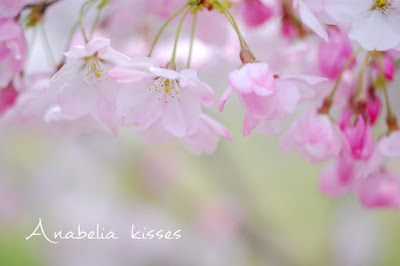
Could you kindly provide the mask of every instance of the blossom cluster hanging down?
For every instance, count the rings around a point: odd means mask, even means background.
[[[400,208],[400,178],[388,168],[388,161],[400,157],[400,135],[395,106],[399,80],[396,76],[400,60],[400,0],[268,0],[228,0],[72,0],[0,0],[0,113],[3,127],[16,123],[32,123],[44,128],[51,133],[61,134],[72,131],[78,134],[97,131],[117,138],[120,128],[133,127],[144,143],[159,144],[177,140],[195,154],[209,154],[215,152],[220,138],[233,142],[229,129],[211,115],[216,106],[226,116],[232,107],[230,98],[237,95],[244,115],[242,127],[243,137],[249,137],[254,130],[266,135],[281,134],[279,145],[284,152],[295,151],[312,163],[326,163],[319,180],[319,186],[322,192],[334,198],[348,192],[355,192],[364,208]],[[71,33],[62,33],[68,48],[62,49],[63,55],[59,57],[45,27],[47,19],[62,15],[62,11],[71,13]],[[226,90],[211,87],[201,78],[204,72],[217,72],[225,61],[230,72],[226,77],[219,76],[226,85]],[[35,35],[40,35],[46,58],[41,58],[40,62],[34,60]],[[47,71],[36,71],[46,60],[50,62]],[[160,24],[159,31],[153,34],[154,21]],[[304,113],[289,123],[300,109]],[[227,61],[237,66],[232,68]]]

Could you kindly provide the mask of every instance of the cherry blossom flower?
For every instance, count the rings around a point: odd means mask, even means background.
[[[109,134],[115,135],[120,122],[117,115],[116,110],[117,91],[118,84],[107,76],[106,72],[117,64],[128,60],[128,58],[110,47],[110,41],[104,38],[100,38],[92,41],[83,46],[76,46],[66,53],[68,61],[53,77],[50,81],[49,86],[49,93],[58,93],[58,107],[52,107],[47,115],[48,118],[73,120],[88,117],[95,121],[103,130]],[[54,111],[54,115],[50,114]]]
[[[0,40],[0,88],[5,87],[9,84],[16,74],[22,70],[24,65],[25,60],[27,53],[27,45],[23,30],[19,24],[13,19],[4,18],[0,18],[0,33],[1,31]]]
[[[287,115],[293,112],[300,100],[312,97],[316,93],[309,87],[325,80],[324,78],[309,76],[292,76],[286,75],[273,76],[267,64],[260,63],[247,64],[240,69],[232,72],[228,75],[229,85],[220,100],[220,111],[223,111],[225,103],[230,96],[233,89],[239,94],[239,99],[246,111],[245,118],[243,124],[243,135],[246,136],[256,127],[261,132],[267,135],[277,133],[281,128]]]
[[[339,128],[336,124],[330,121],[329,117],[323,114],[318,114],[316,110],[313,109],[308,111],[291,125],[287,132],[283,134],[280,140],[280,146],[282,150],[286,152],[295,149],[304,157],[308,158],[311,162],[316,163],[325,160],[329,158],[338,156],[342,148],[343,138]]]
[[[344,0],[327,0],[324,5],[325,11],[340,25],[351,24],[351,29],[349,33],[349,38],[356,40],[362,47],[370,51],[374,50],[383,51],[397,47],[400,43],[400,30],[398,26],[400,23],[400,2],[397,0],[354,0],[350,1]]]
[[[367,102],[367,105],[365,109],[365,113],[368,115],[370,124],[372,125],[376,123],[378,119],[381,112],[382,106],[380,99],[375,95],[374,89],[370,89],[372,90],[369,90],[369,94]]]
[[[385,170],[374,174],[362,180],[358,191],[360,200],[362,205],[367,208],[400,208],[400,180],[397,176]]]
[[[207,85],[198,79],[197,74],[194,70],[188,69],[177,72],[173,70],[155,67],[158,65],[156,61],[149,58],[135,58],[129,62],[117,66],[108,72],[108,75],[119,82],[128,83],[132,83],[132,86],[121,89],[118,99],[118,112],[124,119],[124,124],[138,124],[138,130],[144,130],[157,123],[161,123],[162,127],[176,138],[181,138],[192,134],[197,131],[202,113],[202,106],[209,109],[216,104],[216,97],[212,89]]]
[[[394,63],[392,59],[389,55],[385,54],[383,54],[382,59],[382,61],[384,76],[386,80],[393,81],[396,70]],[[375,72],[379,75],[381,75],[381,69],[379,61],[380,60],[376,60],[375,65]]]
[[[239,8],[244,21],[249,27],[256,27],[261,25],[271,18],[270,17],[273,15],[273,11],[271,8],[267,6],[259,0],[245,0],[240,3],[240,4]]]

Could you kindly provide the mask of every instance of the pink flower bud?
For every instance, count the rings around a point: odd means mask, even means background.
[[[386,55],[388,54],[383,54],[382,58],[382,62],[384,74],[386,80],[392,81],[394,77],[395,73],[395,68],[394,63],[390,56]],[[375,65],[375,69],[378,74],[380,75],[381,73],[380,63],[378,59]]]
[[[265,5],[259,0],[246,0],[241,4],[240,9],[241,13],[243,17],[245,23],[250,27],[256,27],[261,25],[267,21],[273,14],[273,10],[269,7]]]
[[[346,139],[345,144],[346,149],[349,154],[355,159],[368,159],[372,154],[374,150],[374,140],[371,129],[369,123],[364,120],[363,116],[359,115],[355,123],[350,120],[348,124],[344,126],[344,123],[341,123],[341,127]],[[347,116],[347,112],[343,113]]]
[[[379,98],[373,94],[368,98],[367,105],[365,111],[369,117],[370,120],[369,121],[372,126],[377,120],[380,114],[382,106],[381,102]]]
[[[344,34],[336,28],[332,28],[329,32],[329,43],[322,40],[320,41],[319,52],[318,61],[319,59],[319,67],[322,74],[331,79],[336,79],[339,75],[351,55],[352,55],[353,51],[352,47],[346,34]],[[350,66],[351,69],[355,64],[355,60],[354,59]]]
[[[0,90],[0,116],[2,115],[9,109],[13,106],[18,95],[18,93],[15,89],[11,84],[6,87],[7,88],[1,89]]]

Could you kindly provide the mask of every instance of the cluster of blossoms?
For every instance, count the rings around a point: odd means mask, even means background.
[[[60,1],[16,1],[0,0],[0,6],[0,67],[0,115],[9,110],[10,116],[24,121],[33,117],[42,117],[46,124],[65,128],[72,125],[80,130],[97,129],[115,137],[121,127],[135,126],[136,132],[144,142],[155,144],[163,143],[176,139],[181,141],[185,147],[198,154],[211,153],[215,150],[220,136],[232,142],[232,136],[223,125],[204,113],[203,109],[212,109],[217,103],[217,97],[213,89],[198,78],[196,71],[190,68],[196,26],[200,38],[206,42],[225,36],[225,30],[218,31],[221,17],[231,25],[239,40],[241,65],[228,74],[228,87],[219,100],[219,108],[222,112],[227,101],[235,90],[244,109],[243,136],[247,136],[255,129],[265,135],[277,134],[284,128],[287,118],[302,105],[309,109],[281,135],[280,144],[283,151],[296,150],[313,163],[333,160],[322,172],[319,184],[322,191],[331,196],[337,196],[351,190],[358,195],[363,206],[370,208],[383,207],[400,208],[400,179],[390,172],[386,165],[389,159],[400,156],[400,133],[396,118],[390,106],[388,88],[395,83],[396,62],[400,57],[400,0],[328,0],[322,1],[300,0],[276,0],[274,5],[268,5],[260,0],[242,0],[231,3],[225,0],[205,0],[173,1],[167,4],[162,1],[118,0],[89,0],[82,4],[79,20],[79,24],[85,44],[74,46],[65,53],[65,58],[50,79],[30,76],[23,72],[27,49],[24,31],[18,22],[23,16],[28,21],[26,27],[34,26],[42,21],[47,9]],[[251,29],[262,27],[277,18],[280,22],[280,36],[288,43],[310,42],[311,49],[319,51],[313,60],[317,70],[310,71],[311,75],[291,75],[274,73],[273,66],[256,59],[239,28],[237,19]],[[109,38],[93,38],[95,30],[110,31],[117,39],[124,35],[130,23],[141,24],[141,19],[130,20],[125,7],[139,6],[166,21],[151,46],[148,56],[139,53],[131,58],[111,47]],[[152,54],[161,34],[173,19],[183,13],[178,26],[171,58],[164,67]],[[181,29],[188,14],[193,16],[192,32],[186,69],[177,71],[176,57]],[[89,35],[82,21],[91,8],[98,11]],[[101,10],[110,5],[115,10],[97,27]],[[385,109],[386,131],[378,126]],[[165,9],[149,8],[148,4],[154,2]],[[208,21],[200,19],[200,13],[205,13]],[[135,18],[145,18],[136,11]]]

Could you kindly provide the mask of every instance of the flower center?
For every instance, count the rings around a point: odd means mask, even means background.
[[[104,72],[104,70],[100,59],[95,55],[87,58],[86,59],[86,63],[85,68],[86,76],[90,76],[94,74],[95,77],[100,78],[102,73]]]
[[[165,101],[165,103],[169,103],[171,101],[175,101],[173,100],[180,102],[181,100],[180,95],[181,97],[179,84],[180,83],[175,80],[171,80],[161,77],[159,77],[153,85],[148,89],[150,93],[155,93],[159,101]]]
[[[372,10],[378,10],[383,14],[388,15],[395,8],[392,4],[392,0],[373,0],[373,4],[374,3],[371,9]]]

